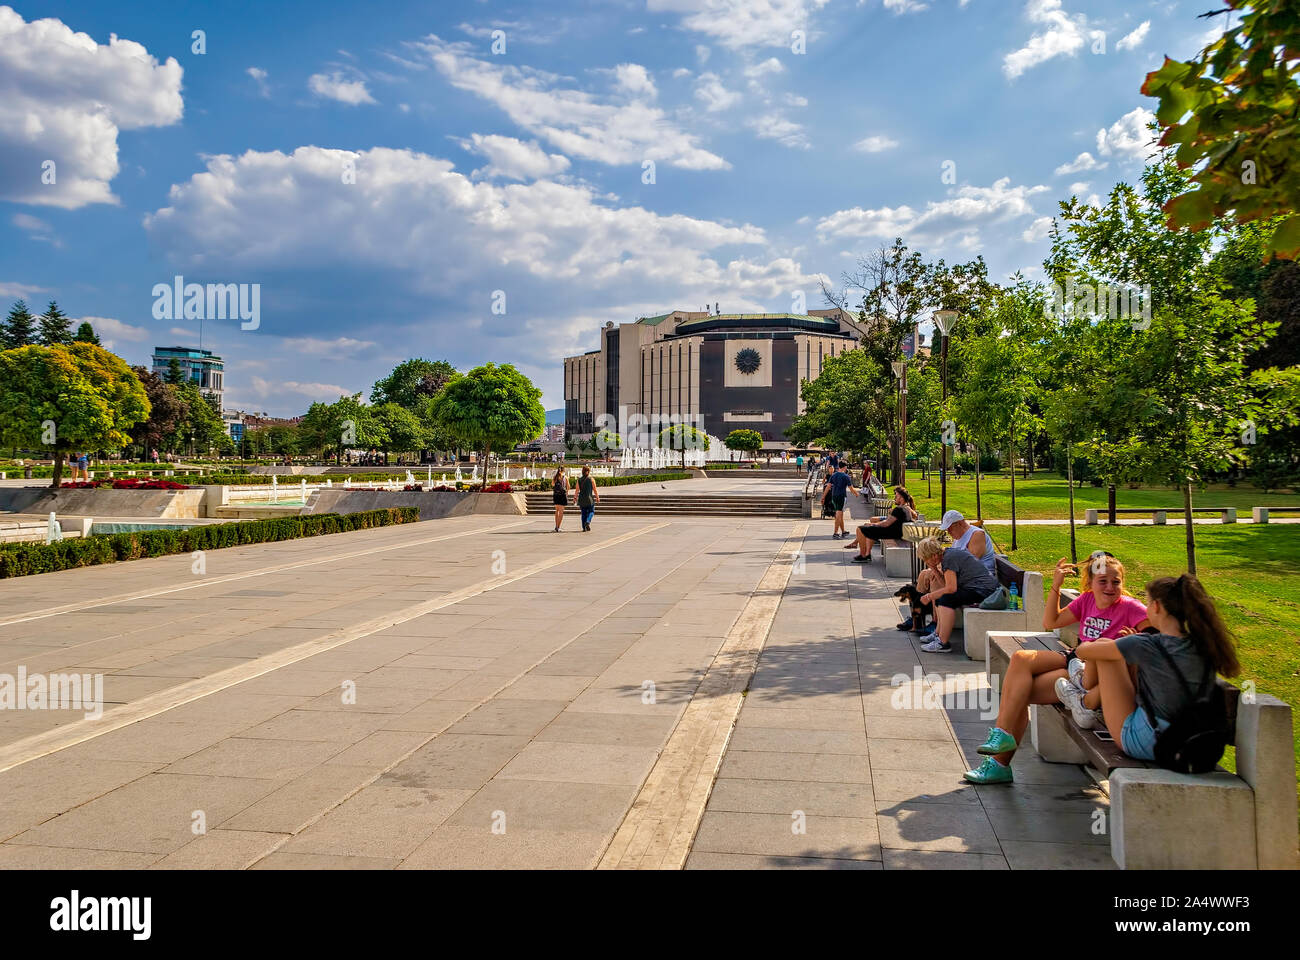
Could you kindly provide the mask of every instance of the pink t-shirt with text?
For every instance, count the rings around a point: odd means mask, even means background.
[[[1098,609],[1094,595],[1090,591],[1080,595],[1068,605],[1067,609],[1078,618],[1079,626],[1079,641],[1086,642],[1101,639],[1116,639],[1124,627],[1136,628],[1147,616],[1145,606],[1135,598],[1122,596],[1110,606],[1103,610]]]

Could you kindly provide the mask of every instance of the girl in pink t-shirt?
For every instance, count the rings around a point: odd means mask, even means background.
[[[1127,593],[1124,587],[1125,572],[1122,563],[1115,557],[1102,551],[1095,551],[1082,569],[1081,594],[1064,608],[1060,608],[1060,592],[1065,576],[1078,569],[1064,557],[1057,563],[1044,617],[1044,629],[1054,629],[1078,623],[1080,644],[1103,639],[1115,639],[1140,631],[1149,626],[1145,606]],[[1067,656],[1068,683],[1079,692],[1077,709],[1073,693],[1067,685],[1063,695],[1058,687],[1058,699],[1070,706],[1077,724],[1086,728],[1095,725],[1096,717],[1089,714],[1101,707],[1096,664],[1082,662],[1072,650]]]

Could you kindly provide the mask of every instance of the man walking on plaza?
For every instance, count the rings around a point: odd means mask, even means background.
[[[839,539],[846,536],[844,521],[844,509],[847,492],[858,493],[857,489],[853,487],[851,477],[846,468],[835,469],[828,477],[823,493],[823,498],[829,490],[831,501],[831,506],[834,512],[834,531],[831,539]]]

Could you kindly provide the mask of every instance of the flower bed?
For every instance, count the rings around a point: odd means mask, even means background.
[[[60,489],[108,489],[131,490],[167,490],[190,489],[189,485],[169,480],[159,479],[128,478],[68,482],[60,484]]]

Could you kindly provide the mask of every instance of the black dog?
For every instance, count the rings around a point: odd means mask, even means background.
[[[933,604],[921,604],[921,592],[913,584],[905,584],[893,596],[908,603],[911,610],[911,620],[900,623],[898,629],[913,632],[923,631],[927,616],[933,618]]]

